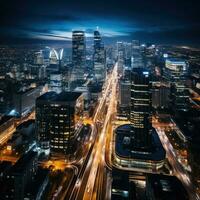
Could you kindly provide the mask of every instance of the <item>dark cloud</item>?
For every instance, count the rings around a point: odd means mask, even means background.
[[[130,37],[135,38],[136,38],[142,41],[146,41],[158,43],[162,43],[179,44],[194,44],[199,45],[200,43],[200,37],[199,39],[200,31],[200,27],[194,27],[192,28],[184,28],[169,30],[152,31],[140,31],[132,33]]]
[[[48,0],[2,0],[0,3],[0,37],[1,41],[13,40],[11,38],[20,38],[20,41],[24,36],[24,40],[33,38],[34,36],[43,36],[63,38],[69,38],[69,36],[64,36],[63,32],[69,32],[74,28],[84,27],[88,33],[92,33],[93,30],[98,24],[107,31],[105,35],[110,36],[127,39],[134,38],[139,38],[145,40],[175,42],[199,43],[198,35],[200,31],[200,2],[196,0],[185,1],[181,0],[169,0],[165,1],[157,0],[103,0],[99,1],[89,0],[58,0],[54,1]]]

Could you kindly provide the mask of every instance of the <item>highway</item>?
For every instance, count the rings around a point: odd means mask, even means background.
[[[6,143],[12,136],[12,134],[16,131],[16,127],[13,125],[9,128],[7,129],[9,130],[7,130],[2,133],[1,132],[0,139],[0,145],[2,145]]]
[[[104,94],[103,101],[107,98],[108,106],[108,110],[104,121],[102,130],[100,134],[99,140],[97,142],[97,149],[95,152],[95,154],[90,173],[87,183],[83,198],[85,200],[91,200],[91,199],[96,197],[96,192],[94,191],[102,191],[102,187],[105,180],[102,176],[103,176],[105,171],[104,166],[106,165],[105,162],[105,148],[107,129],[111,117],[116,108],[116,100],[117,82],[118,76],[117,71],[118,63],[116,63],[111,74],[109,81]],[[99,188],[94,188],[96,179],[99,179],[100,183],[101,184],[98,184]],[[102,199],[105,197],[99,196],[100,197],[95,199]],[[106,193],[98,192],[98,194],[104,194]]]
[[[60,199],[75,200],[97,200],[110,199],[111,191],[111,180],[112,182],[111,173],[112,168],[117,169],[115,166],[112,166],[112,160],[111,156],[114,124],[112,123],[115,116],[117,105],[117,94],[118,74],[117,72],[118,64],[117,62],[111,73],[105,82],[104,89],[101,97],[91,120],[92,129],[92,133],[89,142],[89,149],[85,157],[82,158],[82,164],[77,175],[73,177],[69,186]],[[175,174],[181,181],[187,190],[192,200],[196,199],[197,200],[199,199],[198,195],[196,194],[187,171],[184,170],[178,161],[175,152],[173,148],[161,127],[165,127],[170,125],[165,123],[161,124],[157,123],[155,128],[158,132],[160,138],[163,145],[166,150],[168,159],[173,168]],[[145,173],[141,173],[127,170],[130,176],[130,179],[137,180],[145,181]]]
[[[60,198],[70,200],[83,199],[96,199],[97,195],[101,200],[102,198],[98,195],[102,193],[102,187],[97,188],[93,186],[97,185],[100,186],[106,185],[104,183],[106,174],[105,163],[104,155],[105,155],[105,137],[107,129],[107,125],[108,125],[114,108],[113,104],[116,103],[115,95],[117,86],[117,67],[118,65],[117,62],[112,71],[108,76],[104,84],[104,90],[102,91],[102,95],[97,106],[94,114],[92,120],[92,133],[89,142],[90,147],[88,152],[86,156],[82,160],[82,165],[79,171],[77,176],[73,180],[71,186],[65,194],[65,198]]]
[[[172,146],[169,140],[164,131],[160,128],[156,128],[158,134],[162,143],[164,148],[165,148],[167,156],[168,159],[173,168],[174,172],[174,175],[177,176],[184,186],[188,192],[189,195],[191,200],[199,200],[200,198],[196,192],[195,193],[195,188],[194,188],[192,183],[190,179],[190,177],[188,173],[181,165],[178,161],[178,158],[175,151]]]

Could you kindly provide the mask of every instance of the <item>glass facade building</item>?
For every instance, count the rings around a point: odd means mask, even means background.
[[[52,92],[48,92],[43,95],[36,100],[36,129],[38,136],[38,141],[40,148],[45,150],[50,149],[51,152],[56,152],[67,153],[71,148],[71,146],[76,137],[75,130],[76,105],[78,101],[81,101],[81,93],[75,92],[63,92],[59,94]]]
[[[94,32],[94,54],[93,58],[94,62],[94,73],[97,80],[100,81],[104,80],[106,75],[105,61],[104,44],[103,46],[101,35],[99,31],[97,30],[95,31]]]
[[[151,85],[148,71],[142,68],[135,68],[131,73],[131,103],[130,120],[132,124],[134,129],[134,133],[133,146],[137,148],[138,147],[147,148],[152,145],[151,144],[151,123],[150,119],[151,115]]]
[[[84,78],[84,71],[86,59],[86,54],[85,37],[85,32],[83,31],[73,31],[72,36],[72,53],[73,71],[73,77],[76,81],[76,79],[81,80]]]

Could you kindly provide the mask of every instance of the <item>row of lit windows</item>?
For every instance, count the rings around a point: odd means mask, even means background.
[[[63,149],[64,147],[63,146],[51,145],[51,148]]]
[[[57,141],[53,140],[50,141],[55,144],[63,143],[69,140],[66,139],[65,141],[61,140]]]

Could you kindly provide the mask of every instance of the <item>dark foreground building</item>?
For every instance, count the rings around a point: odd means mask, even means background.
[[[63,154],[69,153],[70,149],[73,144],[73,142],[77,137],[75,129],[76,119],[78,115],[80,115],[82,109],[83,103],[83,98],[80,92],[63,92],[58,94],[55,92],[48,92],[41,96],[36,100],[36,131],[38,135],[38,139],[39,147],[43,150],[50,150],[52,154],[52,152],[65,153]]]
[[[131,105],[130,120],[132,124],[134,131],[134,138],[133,142],[135,148],[141,148],[145,149],[150,147],[151,145],[151,122],[150,118],[151,116],[151,89],[150,76],[148,71],[143,68],[135,68],[131,73]]]
[[[149,174],[147,177],[147,186],[146,190],[147,198],[150,200],[189,200],[189,197],[185,189],[182,184],[178,179],[178,178],[174,176],[170,176],[154,174]]]
[[[48,169],[44,169],[38,168],[38,164],[37,163],[38,159],[38,155],[37,152],[29,151],[29,152],[25,154],[13,165],[4,162],[0,164],[1,175],[0,180],[0,195],[1,193],[0,199],[17,200],[22,200],[26,199],[33,200],[37,200],[41,199],[42,196],[48,183],[48,177],[49,171]]]

